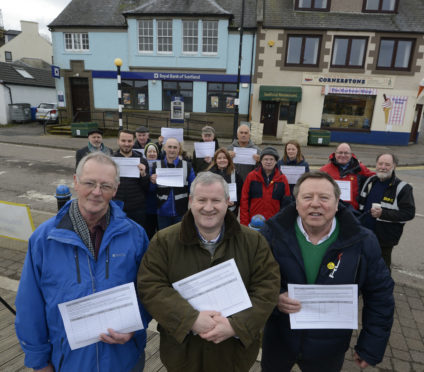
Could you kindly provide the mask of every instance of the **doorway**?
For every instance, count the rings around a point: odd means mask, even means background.
[[[263,135],[271,135],[275,136],[277,132],[278,120],[278,115],[279,103],[271,101],[262,101],[261,119],[260,122],[264,124]]]
[[[413,121],[411,130],[409,142],[412,142],[417,143],[418,129],[420,122],[422,111],[423,105],[421,104],[417,104],[415,110],[414,117],[414,121]]]
[[[76,78],[72,77],[70,80],[71,95],[72,103],[72,111],[73,121],[78,122],[87,122],[91,121],[91,111],[90,102],[89,85],[88,78]]]

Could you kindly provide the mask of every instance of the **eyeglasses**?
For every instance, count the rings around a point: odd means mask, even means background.
[[[348,152],[341,152],[337,151],[336,154],[341,155],[349,155],[352,153]]]
[[[110,192],[114,190],[115,189],[115,185],[114,184],[106,183],[98,183],[94,181],[80,181],[79,179],[78,183],[85,188],[90,189],[88,190],[93,190],[97,188],[98,185],[100,189],[103,192]]]

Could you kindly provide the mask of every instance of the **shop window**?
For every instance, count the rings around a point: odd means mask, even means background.
[[[279,120],[282,120],[287,121],[288,124],[294,124],[295,122],[296,109],[297,103],[295,102],[281,102],[280,105]]]
[[[162,107],[163,111],[170,111],[172,97],[177,96],[182,96],[184,100],[184,112],[192,112],[193,104],[193,83],[191,82],[166,81],[163,81],[162,86]]]
[[[298,10],[312,10],[329,11],[330,9],[330,1],[332,0],[296,0],[295,5],[295,9]]]
[[[331,67],[348,68],[360,68],[364,66],[365,56],[366,54],[367,38],[345,37],[335,37],[333,45],[333,53]]]
[[[383,13],[381,12],[388,13],[393,13],[397,12],[398,2],[400,1],[396,0],[364,0],[363,5],[363,12],[376,12]]]
[[[321,122],[321,129],[361,130],[369,131],[376,97],[368,95],[348,95],[330,94],[325,97]]]
[[[138,39],[139,51],[142,52],[153,52],[153,20],[140,20],[138,23],[138,33],[139,31]]]
[[[159,53],[172,53],[173,49],[172,47],[173,37],[172,20],[158,20],[157,23],[158,44],[157,48]]]
[[[293,35],[289,35],[288,37],[286,59],[286,65],[316,66],[318,65],[318,59],[320,47],[321,37],[319,36],[311,36]]]
[[[148,84],[147,80],[122,80],[122,102],[125,108],[130,108],[134,109],[147,110],[148,108]]]
[[[187,21],[183,21],[183,53],[197,53],[198,51],[198,21],[196,20],[194,21],[191,20]]]
[[[208,83],[207,104],[207,112],[223,112],[221,113],[230,112],[234,112],[235,99],[237,96],[237,84],[231,83]]]
[[[381,69],[410,70],[410,67],[414,45],[414,40],[410,39],[394,39],[382,38],[380,42],[379,52],[378,56],[377,65],[377,69]]]
[[[66,33],[64,34],[65,38],[65,50],[70,51],[88,51],[89,49],[89,40],[88,33]]]

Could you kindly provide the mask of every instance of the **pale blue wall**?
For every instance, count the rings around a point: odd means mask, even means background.
[[[117,81],[114,79],[93,79],[94,99],[94,105],[96,109],[118,109]]]
[[[155,80],[156,83],[154,85],[152,80],[148,80],[149,98],[149,110],[154,110],[161,111],[162,109],[162,81],[160,80]]]
[[[194,82],[193,85],[193,112],[206,112],[207,96],[207,82]]]

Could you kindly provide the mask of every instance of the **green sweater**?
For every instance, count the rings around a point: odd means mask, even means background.
[[[316,280],[323,258],[329,246],[336,241],[339,233],[339,224],[336,219],[336,228],[327,240],[317,245],[311,244],[313,243],[307,241],[305,237],[302,233],[296,222],[295,225],[295,230],[298,243],[301,250],[302,255],[304,263],[306,276],[308,284],[314,284]]]

